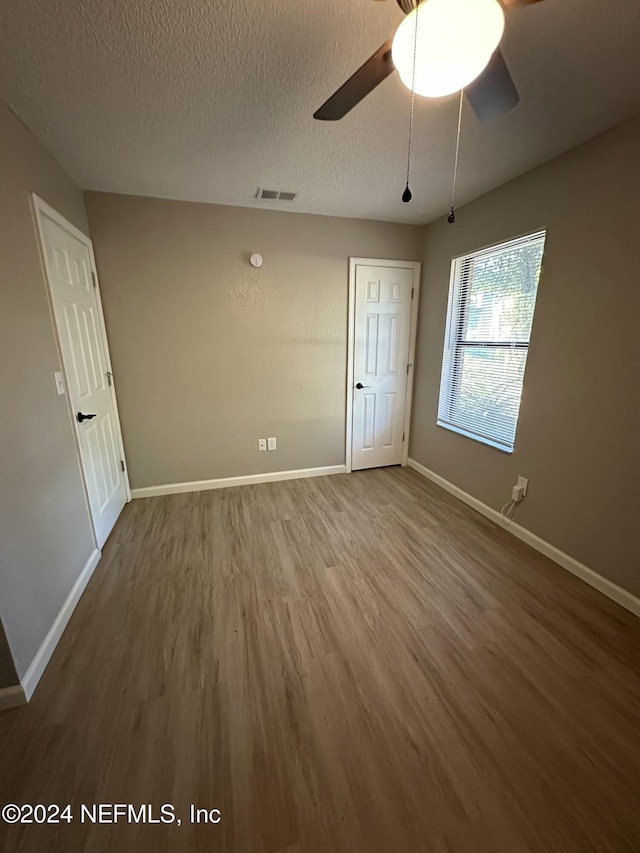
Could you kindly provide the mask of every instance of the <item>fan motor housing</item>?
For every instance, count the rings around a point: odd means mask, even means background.
[[[397,0],[398,5],[404,14],[407,15],[411,13],[419,4],[420,0]]]

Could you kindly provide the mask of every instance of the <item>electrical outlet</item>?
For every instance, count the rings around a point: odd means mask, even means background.
[[[518,486],[523,488],[522,497],[526,496],[528,488],[528,479],[522,476],[518,476],[517,485]]]
[[[266,439],[262,438],[261,438],[259,439],[258,440],[258,450],[261,451],[266,451],[267,449],[267,443]]]
[[[274,451],[278,448],[277,447],[276,437],[269,437],[267,441],[268,450],[270,451]]]

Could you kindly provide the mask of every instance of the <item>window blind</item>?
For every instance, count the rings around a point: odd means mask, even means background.
[[[508,452],[513,451],[530,335],[541,268],[546,232],[541,231],[454,259],[452,263],[437,422],[441,426],[458,432]]]

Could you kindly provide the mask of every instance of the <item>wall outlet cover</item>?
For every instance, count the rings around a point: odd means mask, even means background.
[[[267,441],[268,450],[270,451],[274,451],[278,448],[277,447],[276,437],[269,437]]]
[[[261,438],[259,439],[258,440],[258,450],[261,451],[266,451],[267,449],[267,443],[266,439],[262,438]]]

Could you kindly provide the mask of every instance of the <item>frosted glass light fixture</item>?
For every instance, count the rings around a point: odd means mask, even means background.
[[[415,78],[415,93],[423,96],[441,97],[463,89],[483,71],[502,38],[505,22],[503,10],[498,0],[425,0],[408,15],[397,29],[392,46],[392,59],[402,81],[407,88],[412,89],[415,28],[418,15]]]

